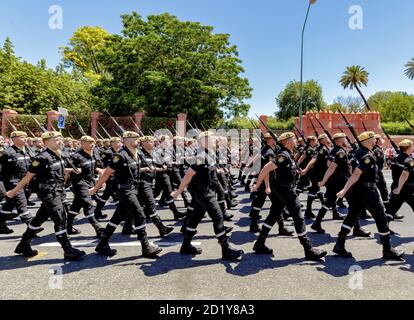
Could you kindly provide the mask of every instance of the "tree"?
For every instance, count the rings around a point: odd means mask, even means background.
[[[122,35],[115,35],[101,56],[109,76],[104,76],[92,91],[96,98],[96,105],[99,109],[108,110],[117,115],[124,115],[143,110],[149,116],[175,117],[177,113],[185,112],[193,119],[198,122],[202,121],[207,124],[213,124],[224,118],[247,115],[250,106],[243,101],[252,95],[248,80],[241,76],[244,70],[238,57],[237,47],[229,44],[229,34],[213,34],[213,28],[196,22],[180,21],[175,17],[167,14],[149,16],[145,21],[137,12],[131,14],[122,16],[123,26]]]
[[[71,38],[70,38],[68,46],[62,48],[63,54],[63,60],[67,68],[74,68],[80,71],[88,78],[92,80],[98,79],[104,73],[104,69],[99,58],[100,54],[108,44],[110,40],[110,35],[107,31],[100,27],[93,27],[85,26],[76,30]]]
[[[334,103],[326,108],[326,110],[329,110],[335,112],[339,109],[343,112],[362,112],[364,108],[364,104],[363,100],[359,97],[347,96],[348,97],[342,96],[338,96],[340,97],[335,98]]]
[[[382,121],[387,122],[393,122],[404,121],[404,117],[410,118],[410,116],[414,111],[414,96],[408,94],[404,92],[398,92],[382,91],[376,93],[369,98],[368,101],[371,107],[375,110],[381,113]]]
[[[363,100],[368,110],[370,109],[367,101],[360,88],[361,85],[367,86],[369,73],[362,67],[357,65],[354,65],[347,68],[340,80],[340,84],[342,85],[344,89],[350,88],[351,89],[356,89]]]
[[[281,119],[286,120],[294,116],[298,116],[299,112],[300,98],[300,82],[296,81],[291,81],[293,82],[288,83],[284,90],[280,93],[276,100],[279,110],[277,113],[277,117]],[[308,110],[313,109],[320,110],[324,108],[325,104],[323,99],[322,88],[316,80],[311,80],[304,83],[303,106],[303,111],[305,112]]]
[[[413,80],[414,78],[414,58],[413,58],[404,66],[406,67],[405,74],[409,79]]]

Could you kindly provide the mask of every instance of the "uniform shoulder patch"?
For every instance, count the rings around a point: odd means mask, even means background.
[[[286,159],[283,155],[280,155],[280,157],[279,155],[277,159],[278,163],[283,163]]]
[[[120,157],[118,156],[114,156],[112,160],[113,163],[118,163],[120,161]]]
[[[413,168],[414,168],[414,159],[411,159],[408,163],[409,166]]]
[[[371,163],[371,159],[368,157],[366,157],[364,161],[365,164],[367,165]]]
[[[40,164],[40,162],[36,160],[35,159],[32,163],[33,168],[34,167],[38,167]]]
[[[324,154],[324,149],[321,149],[320,152],[321,155]]]
[[[338,151],[336,155],[340,158],[341,158],[341,159],[345,157],[346,153],[342,150],[341,150],[339,151]]]

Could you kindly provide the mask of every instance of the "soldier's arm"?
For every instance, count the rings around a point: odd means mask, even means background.
[[[338,166],[335,162],[331,162],[329,167],[325,174],[323,179],[319,184],[320,187],[323,187],[329,179],[334,173],[336,170]]]
[[[362,173],[362,171],[360,168],[356,168],[348,181],[343,189],[337,195],[338,198],[343,198],[349,190],[359,179]]]
[[[196,173],[192,168],[189,168],[180,185],[178,190],[174,192],[170,193],[173,198],[177,198],[179,195],[183,193],[185,189],[191,182]]]
[[[104,171],[102,175],[101,175],[94,188],[90,189],[89,193],[90,195],[94,195],[99,191],[103,184],[107,182],[107,181],[112,175],[115,171],[115,170],[109,167],[107,167]]]
[[[265,179],[267,177],[268,177],[270,172],[277,169],[278,168],[274,162],[270,162],[264,166],[259,175],[256,185],[252,187],[255,188],[257,190],[261,185]]]
[[[18,192],[22,190],[26,185],[28,185],[35,175],[34,173],[28,172],[24,178],[17,184],[15,188],[6,193],[7,197],[12,198],[14,198]]]
[[[399,183],[397,189],[393,190],[394,194],[400,194],[401,191],[404,185],[407,181],[409,177],[409,172],[406,170],[404,170],[401,175],[399,179]]]
[[[302,170],[300,174],[302,175],[306,175],[309,170],[312,169],[317,160],[316,158],[312,158],[312,159],[308,164],[304,170]]]
[[[306,156],[304,153],[299,159],[297,162],[297,166],[301,166],[299,165],[305,160]]]

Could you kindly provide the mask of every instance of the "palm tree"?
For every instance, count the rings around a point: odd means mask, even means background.
[[[351,89],[356,89],[363,100],[368,110],[371,110],[365,97],[362,92],[360,88],[362,85],[367,86],[369,73],[362,67],[357,65],[354,65],[347,68],[340,80],[340,84],[342,85],[344,89],[350,88]]]
[[[405,74],[409,79],[413,80],[414,78],[414,58],[413,58],[404,66],[406,67]]]

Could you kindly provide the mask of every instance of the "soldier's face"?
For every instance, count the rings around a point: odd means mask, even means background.
[[[117,141],[115,142],[111,142],[111,147],[116,150],[119,150],[120,149],[122,145],[121,142]]]
[[[82,148],[87,151],[89,152],[95,147],[95,143],[94,142],[90,142],[82,141],[81,144]]]
[[[16,137],[12,139],[13,143],[14,144],[19,147],[21,147],[25,145],[26,145],[27,141],[27,138],[25,137]]]
[[[138,138],[127,138],[125,139],[124,140],[124,145],[128,148],[133,149],[138,147]]]
[[[142,146],[146,149],[151,150],[154,148],[154,142],[155,141],[152,140],[148,141],[142,142]]]
[[[62,148],[63,144],[63,138],[61,137],[53,137],[55,138],[50,138],[46,143],[48,148],[52,149],[53,150],[58,150]]]

